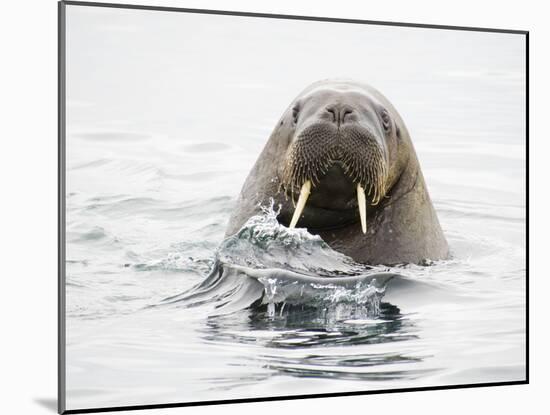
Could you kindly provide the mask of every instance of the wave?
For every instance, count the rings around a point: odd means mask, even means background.
[[[172,306],[183,307],[210,306],[210,315],[226,314],[249,307],[266,307],[269,317],[295,306],[324,309],[338,306],[341,314],[342,306],[346,306],[348,316],[360,313],[362,317],[373,317],[379,314],[381,301],[388,281],[400,275],[380,267],[374,267],[356,263],[350,258],[333,250],[318,236],[310,234],[304,229],[290,229],[279,223],[276,218],[279,212],[272,207],[262,208],[262,214],[250,218],[238,233],[225,239],[217,250],[212,270],[202,282],[186,292],[164,299],[158,306]]]

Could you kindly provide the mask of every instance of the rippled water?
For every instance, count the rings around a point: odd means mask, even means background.
[[[516,380],[525,379],[525,171],[524,42],[522,36],[307,22],[281,21],[92,8],[69,6],[67,99],[67,405],[68,409],[383,389]],[[238,235],[223,240],[225,226],[241,186],[281,113],[304,86],[318,79],[338,76],[367,81],[385,93],[403,115],[413,138],[436,210],[452,251],[452,258],[428,266],[364,267],[331,250],[323,241],[301,229],[291,231],[277,224],[272,208],[251,219]],[[325,61],[325,50],[337,44],[343,49],[340,60]],[[336,277],[329,283],[319,283],[318,277]],[[285,66],[294,62],[292,73]]]

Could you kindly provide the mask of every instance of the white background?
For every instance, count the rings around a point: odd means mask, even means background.
[[[0,353],[1,413],[54,414],[56,392],[57,340],[57,97],[57,6],[55,0],[5,1],[0,12],[0,135],[2,142],[0,153],[0,277],[2,281],[0,305],[1,330]],[[548,93],[550,33],[544,1],[505,2],[501,1],[459,0],[452,2],[419,0],[385,1],[350,1],[274,0],[266,1],[226,0],[162,1],[141,1],[141,4],[364,19],[530,30],[530,110],[531,114],[530,149],[530,250],[530,319],[531,345],[530,385],[319,399],[144,411],[134,413],[199,414],[229,413],[250,414],[285,412],[332,413],[344,411],[357,411],[372,413],[442,414],[497,413],[501,414],[542,413],[548,405],[543,400],[550,384],[548,377],[548,305],[549,279],[545,257],[548,223],[546,208],[550,138],[544,127],[549,117]]]

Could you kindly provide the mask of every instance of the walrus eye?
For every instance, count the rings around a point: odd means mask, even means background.
[[[387,134],[391,129],[391,120],[389,115],[386,109],[384,109],[381,114],[383,128]]]
[[[292,116],[294,124],[296,124],[297,123],[300,109],[298,102],[297,104],[295,104],[292,110]]]

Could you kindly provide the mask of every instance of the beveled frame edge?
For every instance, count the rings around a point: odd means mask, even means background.
[[[243,17],[260,17],[274,19],[329,22],[336,23],[363,24],[387,26],[391,26],[412,27],[430,29],[451,30],[470,31],[500,33],[513,34],[528,34],[527,30],[508,29],[480,27],[473,27],[450,25],[441,25],[401,22],[381,21],[357,19],[345,18],[334,18],[319,16],[289,15],[284,14],[264,13],[235,11],[206,9],[184,8],[174,7],[142,5],[137,4],[92,2],[73,0],[61,1],[68,5],[126,9],[159,11],[170,12],[181,12],[199,14],[225,15]]]
[[[58,217],[58,339],[58,362],[57,369],[58,373],[57,388],[58,413],[64,413],[66,409],[66,307],[66,251],[65,237],[66,231],[65,210],[66,164],[65,166],[66,146],[66,68],[65,64],[66,52],[66,3],[62,1],[58,3],[58,112]]]

